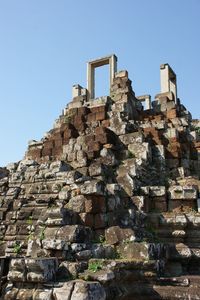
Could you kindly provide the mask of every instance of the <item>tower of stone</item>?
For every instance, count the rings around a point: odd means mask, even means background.
[[[90,61],[87,65],[87,87],[83,88],[78,83],[72,87],[72,99],[55,122],[53,128],[39,141],[30,141],[24,157],[21,161],[0,168],[0,300],[113,300],[200,299],[200,200],[199,196],[200,180],[200,121],[194,119],[178,98],[176,74],[168,64],[160,65],[161,91],[153,98],[149,95],[135,95],[127,70],[117,71],[117,55],[112,55]],[[110,95],[95,98],[95,69],[109,64],[110,80]]]

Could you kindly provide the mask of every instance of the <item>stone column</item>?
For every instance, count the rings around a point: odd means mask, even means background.
[[[163,93],[172,92],[174,96],[174,100],[176,104],[177,101],[177,90],[176,75],[175,73],[169,65],[170,64],[162,64],[160,67],[160,71],[161,89],[161,93]]]

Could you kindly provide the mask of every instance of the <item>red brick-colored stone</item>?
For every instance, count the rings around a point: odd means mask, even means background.
[[[86,116],[90,111],[88,107],[82,106],[84,107],[79,107],[78,110],[77,115],[80,116]]]
[[[88,142],[88,150],[91,151],[98,152],[101,148],[101,147],[99,142],[91,141],[92,142]]]
[[[89,113],[87,116],[87,121],[90,122],[95,122],[96,120],[96,113]]]
[[[80,213],[79,215],[81,223],[86,226],[91,227],[95,226],[94,225],[94,218],[93,214],[89,213]]]
[[[109,141],[108,137],[106,133],[102,134],[100,134],[95,137],[95,141],[96,141],[102,144],[106,144],[110,142]]]
[[[168,111],[167,110],[166,116],[168,119],[172,119],[177,117],[177,113],[176,109],[172,109]]]
[[[92,196],[88,196],[86,201],[85,202],[85,211],[88,213],[96,213],[105,212],[106,210],[106,205],[105,198],[100,196],[96,196],[94,195]]]
[[[58,146],[59,147],[54,147],[52,150],[52,155],[55,156],[60,156],[58,155],[62,154],[62,147]]]
[[[95,135],[104,134],[106,133],[106,129],[102,126],[98,126],[100,127],[96,127],[95,130]]]
[[[102,122],[102,126],[105,126],[103,127],[108,128],[110,125],[110,121],[108,120],[103,120]]]
[[[27,155],[33,159],[34,160],[38,160],[41,156],[41,149],[37,148],[35,149],[33,149],[29,150]]]
[[[52,148],[48,147],[43,146],[45,147],[42,149],[42,156],[51,156],[52,154]]]
[[[62,147],[63,142],[62,144],[62,138],[56,138],[58,139],[54,139],[54,147],[58,147],[56,148],[61,147]]]
[[[97,229],[101,229],[106,228],[107,224],[106,218],[106,214],[96,214],[94,217],[94,228]]]
[[[106,119],[106,115],[105,111],[103,112],[97,112],[96,115],[96,121],[101,121]]]
[[[85,142],[86,144],[94,142],[95,138],[95,136],[91,134],[90,135],[86,135],[85,138]]]
[[[106,109],[105,105],[100,105],[102,106],[96,106],[91,108],[91,112],[94,113],[98,113],[102,112],[105,113],[106,111]]]
[[[84,131],[86,127],[85,118],[83,115],[78,115],[74,117],[73,122],[74,127],[79,131]]]

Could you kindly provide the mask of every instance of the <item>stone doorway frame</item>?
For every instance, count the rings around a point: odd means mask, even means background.
[[[88,62],[87,65],[87,85],[88,95],[89,99],[94,99],[95,97],[95,68],[100,67],[105,65],[109,65],[110,73],[110,88],[115,76],[115,74],[117,71],[117,56],[113,54],[108,56],[107,56],[96,59]]]

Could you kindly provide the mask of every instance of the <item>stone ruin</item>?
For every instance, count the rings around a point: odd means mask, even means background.
[[[23,161],[12,163],[5,168],[0,168],[0,288],[1,300],[92,300],[118,299],[131,300],[138,299],[200,299],[200,200],[199,196],[200,182],[200,121],[194,120],[177,96],[176,75],[167,63],[160,66],[161,93],[156,95],[152,103],[150,95],[135,96],[127,71],[117,71],[117,57],[113,55],[88,62],[87,89],[77,85],[73,85],[73,98],[56,121],[53,128],[39,141],[30,141]],[[109,63],[110,69],[110,96],[95,98],[95,68]]]

